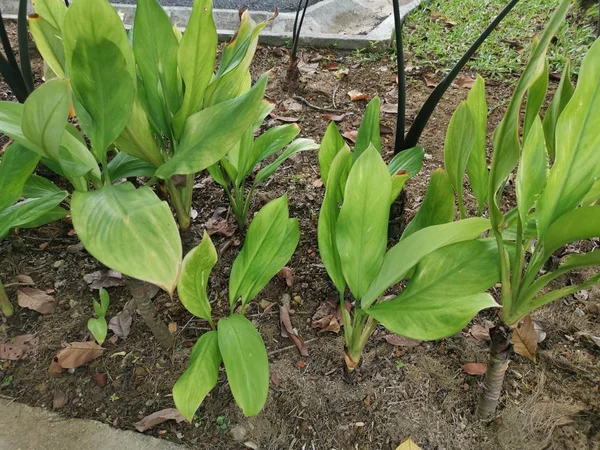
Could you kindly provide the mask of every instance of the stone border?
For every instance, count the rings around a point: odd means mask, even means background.
[[[300,46],[319,48],[333,47],[346,50],[369,48],[382,48],[388,45],[394,29],[393,14],[383,18],[377,16],[377,11],[383,11],[390,0],[324,0],[307,8]],[[267,45],[282,46],[291,43],[295,12],[280,13],[275,21],[267,26],[260,36],[260,42]],[[227,41],[233,36],[239,22],[239,13],[235,10],[217,9],[213,11],[220,41]],[[164,8],[173,22],[178,24],[181,28],[185,28],[191,12],[191,7],[168,6]],[[4,18],[16,20],[18,11],[18,0],[0,0],[0,6]],[[132,24],[136,5],[122,4],[112,4],[122,14],[124,23],[128,26]],[[420,4],[423,0],[403,0],[407,3],[399,7],[402,18]],[[359,17],[347,28],[336,22],[336,18],[344,14],[350,17]],[[271,16],[272,12],[252,11],[252,17],[257,21],[261,21]],[[360,29],[361,22],[377,23],[370,30]]]

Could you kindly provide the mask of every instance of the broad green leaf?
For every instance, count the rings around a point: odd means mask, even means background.
[[[390,175],[394,175],[401,171],[406,171],[410,178],[414,177],[421,169],[425,152],[423,148],[418,146],[404,150],[394,156],[388,165],[388,168]]]
[[[207,295],[207,291],[208,279],[211,271],[218,259],[216,250],[207,232],[205,230],[201,243],[190,251],[183,260],[181,276],[177,289],[181,302],[187,310],[196,316],[211,321],[211,307]]]
[[[64,23],[63,36],[67,66],[73,91],[77,98],[74,104],[82,128],[91,141],[93,150],[97,158],[102,161],[107,148],[122,132],[129,119],[135,94],[135,77],[133,57],[123,24],[117,13],[110,3],[100,0],[78,0],[69,7]]]
[[[52,210],[67,197],[68,193],[65,191],[58,192],[49,194],[43,197],[34,199],[26,199],[0,211],[0,239],[4,238],[10,229],[27,226],[30,223]]]
[[[35,42],[36,46],[44,61],[55,75],[60,78],[65,78],[66,68],[66,63],[64,46],[61,32],[37,14],[29,15],[28,21],[30,32]]]
[[[380,134],[380,101],[379,97],[375,97],[368,104],[358,131],[354,148],[353,157],[355,162],[371,145],[380,153],[382,149]]]
[[[211,79],[216,58],[217,38],[216,26],[213,19],[212,0],[195,0],[193,5],[192,12],[183,37],[178,48],[177,58],[178,68],[185,85],[185,92],[180,110],[176,114],[173,120],[173,126],[176,136],[179,136],[185,120],[192,114],[200,110],[205,90]]]
[[[544,117],[543,124],[546,144],[548,152],[553,160],[555,157],[555,146],[556,148],[555,134],[556,124],[562,112],[570,100],[574,92],[573,86],[571,82],[571,65],[570,60],[567,60],[557,89],[555,93],[554,97],[549,106]]]
[[[73,182],[73,177],[90,173],[92,177],[99,179],[101,175],[98,165],[94,157],[85,145],[78,139],[69,132],[67,126],[67,130],[63,134],[58,154],[58,161],[66,176]]]
[[[33,4],[36,15],[37,14],[55,28],[60,31],[62,28],[67,11],[67,7],[63,0],[34,0]]]
[[[573,242],[591,238],[600,237],[600,206],[584,206],[571,211],[565,214],[552,223],[547,232],[543,241],[544,247],[544,254],[546,259],[556,250],[565,245]]]
[[[336,243],[340,258],[342,270],[346,281],[352,293],[357,300],[362,298],[370,284],[377,274],[384,258],[387,244],[387,231],[390,207],[391,189],[391,182],[387,168],[378,151],[372,145],[354,163],[347,178],[342,207],[339,214],[336,229]]]
[[[362,308],[366,309],[391,286],[402,280],[408,271],[421,261],[426,255],[444,246],[477,238],[490,227],[489,219],[479,218],[471,218],[445,224],[432,226],[420,230],[402,240],[387,252],[378,274],[371,284],[362,301]]]
[[[0,163],[0,211],[14,204],[23,194],[24,189],[29,178],[36,167],[40,156],[17,143],[12,143],[6,149],[2,155]]]
[[[46,178],[33,174],[28,177],[26,181],[22,192],[22,196],[26,198],[38,198],[42,197],[51,193],[55,193],[61,191],[61,189],[49,180]],[[0,173],[1,175],[1,168]]]
[[[221,354],[219,351],[219,339],[217,331],[210,331],[203,334],[195,345],[190,356],[190,362],[187,368],[175,383],[173,387],[173,400],[181,415],[191,422],[207,394],[217,385],[217,381],[219,377],[219,368],[221,365]]]
[[[138,0],[135,14],[133,40],[133,51],[140,78],[144,86],[149,111],[156,123],[164,134],[169,135],[173,116],[180,108],[181,102],[179,91],[178,56],[178,43],[168,16],[157,0]],[[197,55],[187,54],[188,61],[193,63]],[[212,69],[215,62],[205,61]],[[204,61],[195,61],[199,63],[204,63]]]
[[[69,112],[69,81],[61,79],[56,79],[43,84],[34,91],[27,99],[24,104],[22,119],[22,130],[25,137],[43,150],[45,155],[58,161],[58,151],[64,134]]]
[[[254,166],[263,160],[274,154],[292,142],[300,132],[300,127],[296,124],[284,124],[270,129],[255,139],[252,146],[251,155],[248,159],[250,164],[245,169],[244,173],[247,173],[254,168]]]
[[[578,205],[592,187],[600,165],[600,132],[600,82],[600,40],[597,40],[590,48],[581,65],[577,87],[571,100],[562,113],[556,125],[556,150],[555,161],[549,173],[547,184],[537,203],[537,213],[538,233],[541,239],[555,220]]]
[[[178,230],[172,214],[166,202],[160,200],[150,188],[144,187],[137,189],[129,182],[113,186],[106,186],[99,190],[87,192],[73,192],[71,207],[73,224],[80,240],[88,252],[103,264],[133,278],[155,284],[172,295],[179,277],[182,255],[182,248]]]
[[[233,264],[230,277],[229,292],[230,305],[234,305],[238,298],[242,297],[242,305],[253,299],[250,295],[254,285],[260,280],[260,284],[266,278],[265,284],[277,271],[271,274],[265,273],[265,269],[277,255],[287,233],[289,220],[287,200],[287,196],[283,196],[270,202],[262,208],[252,221],[249,227],[243,247]]]
[[[453,220],[455,212],[455,201],[453,189],[449,179],[444,169],[440,168],[431,173],[430,183],[422,203],[417,212],[402,234],[401,240],[406,238],[417,231],[432,225],[438,225],[450,222]]]
[[[544,70],[546,52],[549,44],[559,28],[563,25],[565,16],[570,6],[570,0],[562,0],[555,11],[531,56],[516,86],[503,119],[494,134],[494,151],[491,165],[489,189],[488,193],[490,214],[493,226],[499,228],[501,224],[501,214],[497,204],[496,195],[499,189],[503,184],[519,160],[520,147],[519,136],[519,122],[521,106],[526,92]]]
[[[107,167],[110,180],[113,182],[123,178],[136,177],[149,177],[153,176],[156,170],[155,166],[147,162],[130,155],[124,152],[119,152],[110,162]]]
[[[160,152],[151,130],[147,115],[137,97],[134,101],[130,117],[128,122],[124,129],[114,143],[118,149],[132,156],[145,161],[157,167],[163,164],[164,160]]]
[[[488,168],[486,150],[486,141],[488,110],[485,94],[485,82],[483,78],[478,75],[474,84],[467,97],[467,104],[470,110],[475,123],[475,139],[471,153],[467,165],[467,171],[470,185],[478,205],[478,213],[480,216],[488,196]]]
[[[234,314],[218,321],[218,343],[225,367],[228,381],[236,403],[242,410],[245,416],[255,416],[261,411],[267,399],[269,384],[269,370],[267,354],[262,338],[250,321],[240,314]]]
[[[403,172],[397,175],[393,175],[391,178],[392,186],[390,200],[390,204],[396,200],[400,194],[406,182],[409,178],[408,174]]]
[[[207,167],[207,170],[213,179],[220,185],[224,187],[227,187],[228,185],[223,172],[221,169],[220,165],[217,163]]]
[[[320,169],[320,175],[324,185],[327,186],[329,171],[333,161],[338,153],[346,144],[338,129],[337,125],[332,121],[329,125],[323,137],[318,154]]]
[[[339,205],[343,200],[343,186],[345,186],[348,175],[352,166],[352,155],[349,148],[346,146],[337,153],[328,170],[328,175],[327,186],[324,199],[321,207],[318,224],[318,244],[320,256],[329,275],[339,292],[344,292],[346,284],[342,270],[341,263],[336,243],[336,227],[339,214]]]
[[[320,147],[311,139],[300,138],[294,141],[276,158],[276,160],[263,168],[258,172],[255,178],[255,182],[256,184],[264,181],[270,177],[278,168],[285,161],[294,154],[303,151],[312,150],[316,150]]]
[[[526,108],[523,129],[523,136],[528,136],[531,127],[538,116],[541,107],[545,99],[547,91],[549,78],[549,67],[548,60],[546,59],[543,72],[538,77],[530,87],[527,94]]]
[[[67,216],[69,213],[68,211],[59,206],[56,206],[45,212],[38,211],[34,217],[30,220],[24,221],[19,224],[18,228],[37,228],[52,222],[60,220]],[[34,200],[40,200],[39,198]],[[44,204],[44,209],[46,206]]]
[[[189,117],[184,126],[180,143],[174,156],[157,170],[156,175],[162,179],[166,179],[175,174],[189,174],[198,172],[210,166],[223,158],[240,139],[252,124],[255,118],[260,111],[266,85],[267,77],[263,75],[250,90],[244,95],[205,109]]]
[[[92,318],[88,319],[87,327],[94,337],[98,343],[98,344],[102,345],[106,338],[107,332],[108,330],[107,323],[104,317],[99,317],[97,318]]]
[[[377,304],[367,311],[369,315],[380,322],[385,328],[394,333],[418,340],[438,340],[452,335],[464,328],[480,310],[499,306],[489,293],[479,293],[470,296],[449,298],[445,297],[423,298],[413,297],[405,300],[400,296],[392,300]]]
[[[525,139],[520,163],[518,169],[516,179],[516,194],[521,223],[526,224],[529,212],[533,207],[538,196],[544,188],[548,173],[548,160],[545,146],[543,128],[539,116],[532,122],[529,133]]]
[[[20,103],[3,101],[4,102],[0,102],[0,133],[4,134],[25,147],[43,156],[43,151],[41,148],[30,141],[24,136],[21,126],[24,105]]]
[[[582,203],[583,206],[589,206],[597,203],[600,198],[600,179],[597,179],[592,186],[590,190],[586,195],[583,200]]]
[[[219,350],[218,335],[218,331],[209,331],[201,336],[193,347],[190,357],[190,361],[188,367],[177,381],[173,387],[173,398],[175,405],[179,411],[187,420],[191,422],[198,408],[201,404],[208,393],[216,386],[221,362],[221,354]]]
[[[453,115],[450,121],[445,139],[444,152],[444,162],[449,180],[458,197],[459,205],[461,209],[461,218],[465,218],[464,203],[462,199],[463,195],[463,184],[465,171],[478,134],[477,124],[466,102],[462,102]]]

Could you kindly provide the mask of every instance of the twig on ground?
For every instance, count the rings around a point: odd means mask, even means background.
[[[293,98],[302,102],[309,107],[319,111],[326,112],[337,113],[339,113],[346,112],[338,109],[320,107],[313,104],[309,102],[309,101],[302,97],[294,94]]]

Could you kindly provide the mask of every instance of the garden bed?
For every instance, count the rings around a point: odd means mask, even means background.
[[[313,314],[335,291],[318,256],[316,232],[319,209],[324,194],[316,153],[303,152],[290,160],[265,187],[261,185],[251,212],[255,212],[268,200],[287,192],[290,199],[290,216],[300,219],[301,244],[288,265],[293,274],[292,287],[276,277],[249,307],[247,316],[256,324],[266,343],[271,369],[270,396],[261,415],[246,419],[234,402],[224,376],[203,403],[192,424],[167,421],[146,433],[201,449],[228,449],[256,445],[262,449],[392,449],[409,436],[424,449],[543,448],[568,449],[595,448],[600,442],[600,348],[589,336],[600,336],[600,290],[596,288],[551,304],[534,315],[546,332],[537,364],[516,355],[508,373],[499,418],[488,425],[477,421],[473,413],[482,377],[465,374],[462,364],[487,361],[487,345],[470,334],[472,323],[460,333],[443,341],[395,346],[387,342],[385,330],[378,329],[366,348],[363,362],[352,379],[343,376],[343,335],[311,328]],[[177,344],[172,351],[161,350],[138,315],[127,338],[107,341],[105,355],[87,365],[52,378],[47,371],[53,357],[64,343],[88,339],[87,320],[93,315],[92,297],[96,297],[83,276],[105,268],[85,252],[73,248],[79,242],[67,220],[21,233],[0,243],[0,278],[8,285],[20,274],[30,276],[40,290],[50,290],[57,301],[55,313],[44,316],[20,307],[13,318],[0,322],[0,337],[33,334],[39,339],[35,355],[21,361],[0,361],[0,395],[32,405],[51,408],[58,391],[68,399],[59,410],[64,416],[99,420],[118,428],[133,429],[136,422],[155,411],[173,407],[171,388],[186,366],[191,347],[209,325],[193,317],[174,299],[160,292],[154,301],[160,317],[173,329]],[[304,52],[303,82],[296,98],[289,96],[285,79],[287,57],[283,49],[259,47],[252,68],[254,77],[270,69],[272,75],[266,95],[278,105],[266,127],[297,119],[304,136],[319,139],[328,125],[324,114],[344,115],[338,125],[343,133],[357,130],[367,101],[352,102],[347,92],[354,90],[372,97],[379,94],[384,105],[397,103],[394,61],[385,56],[376,59],[335,52]],[[429,173],[442,165],[443,140],[450,116],[469,89],[455,85],[450,89],[431,120],[421,143],[427,152],[422,172],[406,185],[405,221],[409,220],[424,195]],[[216,234],[212,236],[220,257],[211,277],[213,315],[218,318],[227,313],[227,274],[243,240],[237,233],[231,237]],[[197,214],[190,229],[196,244],[217,209],[229,207],[221,188],[204,172],[195,179],[194,206]],[[289,339],[280,337],[278,302],[283,294],[291,295],[294,313],[290,318],[308,347],[310,357],[302,357]],[[408,77],[409,119],[431,91],[435,74],[412,70]],[[491,131],[499,122],[511,90],[510,81],[489,81],[487,88]],[[116,315],[130,298],[125,287],[109,287],[111,302],[108,317]],[[395,114],[383,113],[381,120],[385,153],[391,154]],[[497,313],[490,309],[477,317],[474,322],[482,326]],[[9,295],[16,300],[16,287],[8,288]],[[561,277],[559,283],[572,284],[570,277]]]

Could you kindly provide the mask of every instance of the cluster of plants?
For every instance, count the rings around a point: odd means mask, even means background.
[[[460,331],[483,308],[501,308],[498,322],[491,332],[490,361],[479,406],[480,417],[488,418],[494,415],[511,351],[511,333],[529,324],[528,315],[545,304],[600,281],[599,274],[578,285],[547,291],[550,282],[570,270],[600,265],[599,251],[566,255],[556,269],[541,271],[556,251],[573,242],[600,236],[600,134],[600,41],[592,45],[582,63],[576,90],[571,84],[568,65],[544,119],[539,118],[548,83],[547,48],[569,9],[569,0],[562,0],[543,34],[532,42],[530,59],[514,91],[504,117],[494,133],[491,168],[488,172],[486,134],[488,114],[484,81],[480,76],[449,122],[444,149],[444,167],[433,172],[420,208],[395,244],[388,246],[389,211],[408,181],[421,170],[424,150],[416,145],[422,129],[406,136],[399,126],[400,151],[386,164],[383,158],[379,124],[380,102],[377,97],[368,104],[352,150],[332,122],[319,146],[309,139],[296,139],[299,127],[285,124],[260,134],[261,124],[273,107],[264,100],[266,75],[253,82],[249,69],[261,30],[267,22],[257,24],[244,11],[238,33],[222,50],[219,67],[215,70],[217,38],[210,0],[196,0],[185,33],[173,27],[157,0],[138,0],[133,29],[129,34],[107,0],[78,0],[68,7],[59,0],[37,0],[29,27],[47,67],[47,80],[20,103],[0,101],[0,131],[12,139],[0,162],[0,238],[16,228],[35,227],[69,215],[84,248],[102,264],[131,278],[130,287],[138,309],[162,346],[172,346],[172,336],[156,315],[144,283],[153,284],[178,297],[187,311],[208,323],[211,329],[195,342],[187,369],[172,388],[176,406],[189,420],[214,386],[222,363],[235,400],[247,416],[258,414],[267,401],[269,382],[268,356],[261,336],[244,314],[248,305],[291,258],[301,236],[298,221],[289,217],[287,196],[270,201],[252,218],[229,276],[229,316],[213,318],[208,291],[210,273],[217,261],[217,252],[208,234],[185,255],[180,233],[189,228],[195,174],[205,170],[223,187],[241,231],[246,228],[256,186],[269,178],[286,159],[296,152],[317,149],[325,193],[318,221],[318,247],[324,266],[339,295],[344,326],[346,371],[354,372],[376,327],[418,340],[438,340]],[[88,327],[100,345],[106,339],[108,294],[102,290]],[[502,202],[514,168],[517,206],[509,210]],[[56,174],[60,186],[34,173],[39,163]],[[465,174],[478,206],[471,211],[464,200]],[[4,289],[0,290],[0,306],[5,317],[14,313]],[[487,291],[500,281],[502,288],[500,304]],[[526,97],[524,120],[519,116]],[[427,117],[412,127],[424,127]]]

